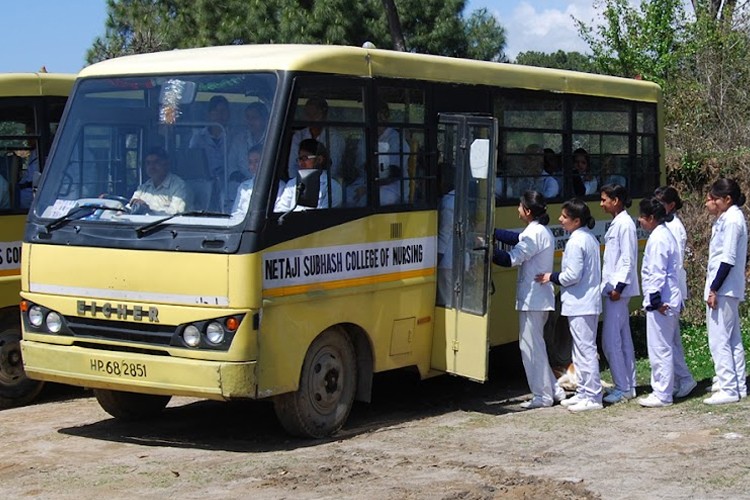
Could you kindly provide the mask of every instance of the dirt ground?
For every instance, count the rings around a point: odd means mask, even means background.
[[[512,498],[579,499],[602,498],[750,498],[750,402],[710,408],[701,403],[707,380],[687,400],[663,409],[642,409],[634,401],[583,414],[573,414],[560,407],[522,412],[517,405],[528,393],[517,363],[493,357],[491,381],[482,385],[449,376],[418,382],[404,373],[376,377],[373,403],[356,405],[344,430],[331,439],[319,441],[291,439],[281,431],[269,404],[254,402],[224,404],[176,397],[159,419],[137,424],[114,421],[100,408],[89,391],[49,385],[36,405],[0,411],[0,470],[3,498],[267,498],[470,499]]]

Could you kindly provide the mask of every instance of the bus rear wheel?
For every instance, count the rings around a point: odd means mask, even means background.
[[[6,330],[0,333],[0,408],[4,408],[20,406],[27,404],[36,398],[42,389],[44,382],[32,380],[27,377],[23,367],[20,344],[20,334],[14,330]]]
[[[275,412],[283,428],[290,434],[301,437],[320,438],[333,434],[341,428],[347,419],[353,404],[356,388],[357,370],[354,347],[348,336],[338,329],[329,329],[317,337],[308,350],[303,363],[298,391],[277,396],[274,400]]]
[[[115,418],[122,420],[131,421],[146,419],[158,415],[164,409],[171,399],[171,396],[166,396],[142,394],[112,390],[94,389],[94,394],[100,406],[109,414]]]

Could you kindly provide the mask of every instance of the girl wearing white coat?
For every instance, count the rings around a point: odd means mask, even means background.
[[[681,263],[677,241],[664,223],[669,217],[663,204],[657,197],[641,199],[639,221],[643,229],[651,233],[644,250],[641,275],[643,295],[643,305],[646,311],[648,356],[651,366],[651,379],[652,393],[638,401],[641,406],[652,408],[668,406],[672,404],[675,381],[675,365],[685,365],[684,355],[675,348],[679,331],[679,316],[682,306],[682,296],[679,284],[678,267]]]
[[[636,384],[635,356],[629,321],[629,299],[640,294],[637,272],[637,236],[635,223],[626,210],[632,203],[626,188],[618,184],[604,185],[600,192],[600,205],[604,211],[614,217],[604,236],[605,248],[603,258],[601,289],[604,303],[603,312],[602,347],[609,364],[615,388],[603,398],[605,402],[614,403],[634,398]]]
[[[683,302],[683,307],[689,296],[687,284],[687,274],[684,266],[687,244],[687,234],[683,224],[677,215],[677,211],[683,206],[679,193],[673,186],[661,186],[655,190],[654,196],[662,202],[669,217],[665,224],[676,240],[679,252],[678,279]],[[697,385],[686,364],[676,364],[674,368],[674,397],[683,398],[690,394]],[[676,324],[677,329],[674,348],[676,353],[675,360],[685,360],[684,352],[679,331],[679,324]]]
[[[540,273],[551,272],[554,258],[554,237],[546,226],[549,221],[544,196],[537,191],[526,191],[521,198],[518,208],[519,218],[528,225],[520,234],[504,230],[495,230],[495,240],[514,246],[509,252],[499,248],[494,251],[493,262],[504,267],[519,267],[516,294],[516,309],[519,313],[519,341],[523,364],[530,389],[533,395],[532,399],[521,404],[522,408],[528,409],[548,407],[565,398],[565,393],[557,384],[549,363],[543,335],[544,327],[550,311],[554,310],[554,292],[551,283],[542,284],[534,281],[535,276]]]
[[[602,391],[597,354],[596,340],[598,316],[601,312],[601,298],[600,294],[601,270],[599,243],[590,230],[596,224],[586,204],[579,199],[575,198],[564,203],[559,221],[563,229],[571,234],[564,249],[560,272],[539,274],[535,279],[540,283],[552,282],[561,286],[562,316],[568,316],[569,326],[573,342],[573,363],[580,381],[578,385],[576,395],[561,402],[571,411],[575,412],[602,409]]]
[[[737,402],[747,395],[745,355],[740,331],[739,302],[744,301],[745,287],[745,273],[747,253],[747,229],[744,215],[739,207],[745,203],[745,197],[735,180],[722,178],[713,183],[707,196],[706,206],[710,214],[718,216],[712,228],[704,296],[707,306],[707,323],[709,346],[714,363],[717,379],[718,391],[703,402],[713,405]]]

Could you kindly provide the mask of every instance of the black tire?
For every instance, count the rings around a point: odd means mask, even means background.
[[[172,396],[166,396],[142,394],[112,390],[94,389],[94,394],[101,407],[109,414],[115,418],[122,420],[131,421],[141,420],[150,418],[160,414],[169,402]]]
[[[21,406],[29,403],[36,398],[44,386],[44,382],[29,379],[26,375],[23,366],[20,344],[20,333],[12,328],[0,333],[0,408],[5,408]]]
[[[298,391],[278,396],[274,399],[274,408],[281,425],[289,434],[309,438],[320,438],[333,434],[341,428],[347,419],[353,404],[357,383],[357,370],[354,348],[349,338],[339,329],[328,329],[316,338],[308,350],[303,363]]]

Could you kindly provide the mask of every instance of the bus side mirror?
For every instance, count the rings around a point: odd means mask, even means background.
[[[317,208],[319,202],[320,182],[320,178],[323,171],[315,169],[301,170],[297,172],[297,190],[296,195],[297,205],[312,208]]]

